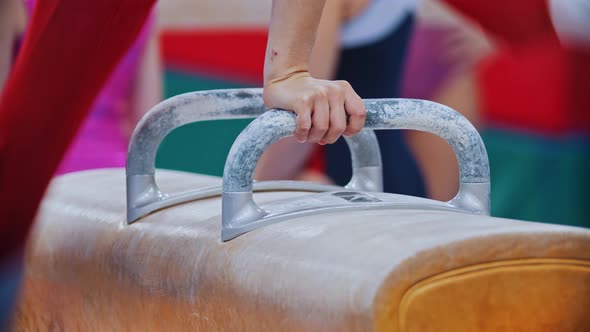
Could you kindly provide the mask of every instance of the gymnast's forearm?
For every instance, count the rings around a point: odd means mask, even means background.
[[[309,71],[311,76],[321,79],[333,79],[339,51],[339,32],[343,19],[343,0],[327,0],[324,6],[321,18],[317,30],[317,36],[315,36],[315,43],[309,59]],[[312,144],[298,144],[294,137],[278,141],[270,146],[261,158],[257,166],[255,175],[256,179],[261,180],[295,179],[295,177],[299,175],[313,148]],[[289,155],[291,162],[285,165],[282,156]]]
[[[359,132],[363,127],[365,118],[365,109],[361,99],[346,81],[329,81],[313,78],[309,72],[309,63],[325,1],[321,0],[274,0],[267,49],[265,58],[263,99],[267,107],[293,110],[297,115],[297,128],[294,134],[300,142],[317,142],[321,144],[329,144],[335,142],[342,134],[353,135]],[[348,126],[346,122],[347,114],[349,118]]]
[[[265,59],[264,74],[264,78],[265,84],[273,81],[280,80],[293,74],[299,72],[305,72],[309,71],[308,65],[315,39],[325,1],[326,0],[273,0],[272,15],[270,24],[268,41]]]

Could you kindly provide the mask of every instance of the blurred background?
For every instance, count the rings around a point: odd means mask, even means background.
[[[270,19],[271,0],[242,1],[238,0],[216,1],[167,0],[159,2],[157,8],[159,37],[163,66],[164,98],[191,91],[228,88],[253,87],[262,87],[262,75],[267,34],[267,26]],[[226,120],[192,124],[178,129],[165,139],[158,154],[157,167],[181,170],[221,176],[227,154],[234,140],[243,128],[248,124],[249,120]]]
[[[497,1],[441,0],[365,0],[355,14],[342,16],[342,35],[336,46],[340,48],[340,74],[344,61],[366,73],[394,65],[395,82],[386,82],[377,75],[345,76],[388,89],[385,93],[361,93],[362,97],[399,97],[429,99],[451,106],[471,120],[480,131],[488,150],[492,174],[492,215],[501,217],[590,227],[588,188],[590,184],[590,36],[590,2],[582,0],[549,1],[545,0]],[[160,0],[142,33],[105,88],[60,169],[59,174],[88,168],[123,166],[128,137],[139,117],[162,99],[189,91],[261,86],[263,65],[271,0]],[[221,176],[229,147],[248,121],[236,120],[193,124],[177,129],[165,139],[158,154],[157,167]],[[399,172],[390,191],[406,193],[395,188],[396,181],[409,181],[420,187],[416,194],[443,200],[450,199],[458,187],[457,163],[449,147],[442,140],[425,133],[403,132],[402,145],[411,154],[412,163],[392,156],[391,173]],[[1,20],[5,25],[0,36],[5,51],[0,63],[0,85],[8,73],[11,59],[17,57],[19,40],[26,31],[26,20],[35,2],[30,0],[21,8],[3,9],[0,13],[20,13]],[[388,11],[378,10],[384,3],[400,8],[397,19],[382,29],[390,29],[392,35],[357,44],[351,31],[373,30],[380,17],[391,17]],[[330,152],[314,151],[303,164],[301,172],[311,169],[322,171],[338,183],[329,171]],[[417,181],[410,177],[408,169],[417,174]],[[398,163],[408,167],[394,170]]]

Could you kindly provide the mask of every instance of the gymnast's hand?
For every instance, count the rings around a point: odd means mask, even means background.
[[[297,127],[295,136],[299,142],[309,142],[323,144],[332,144],[342,135],[351,136],[359,132],[363,127],[366,113],[363,102],[346,81],[333,81],[316,79],[311,77],[307,71],[293,73],[287,76],[278,78],[267,83],[264,89],[264,102],[270,108],[277,108],[293,110],[297,115]]]
[[[264,67],[264,87],[263,98],[267,107],[293,110],[297,115],[297,127],[295,136],[299,142],[310,142],[324,144],[334,143],[341,135],[351,136],[359,132],[364,126],[366,110],[361,99],[347,82],[315,79],[308,72],[310,57],[325,1],[319,0],[274,0]]]

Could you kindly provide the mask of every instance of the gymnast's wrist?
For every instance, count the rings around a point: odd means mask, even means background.
[[[302,77],[310,77],[309,68],[305,65],[296,65],[280,69],[276,68],[271,68],[274,70],[265,71],[264,80],[264,85],[265,87],[288,79]]]

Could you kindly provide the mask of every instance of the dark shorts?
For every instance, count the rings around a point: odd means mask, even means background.
[[[341,53],[340,61],[337,71],[337,78],[347,80],[362,98],[391,98],[399,96],[402,72],[414,22],[413,15],[408,15],[398,27],[380,41],[365,46],[345,49]],[[425,192],[423,181],[417,164],[410,152],[406,143],[403,131],[398,130],[376,131],[380,145],[384,171],[384,190],[388,192],[425,197]],[[351,177],[351,162],[349,150],[342,138],[337,143],[326,146],[326,172],[338,184],[345,185]]]

